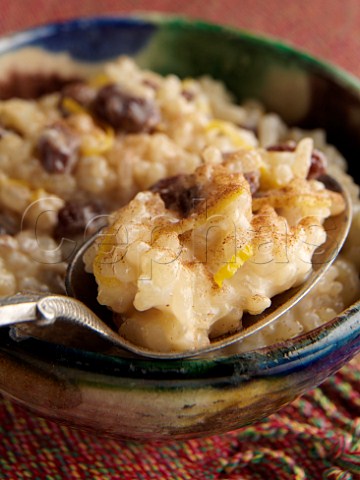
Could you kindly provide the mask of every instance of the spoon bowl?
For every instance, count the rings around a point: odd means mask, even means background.
[[[304,283],[275,296],[272,300],[271,306],[259,315],[245,315],[240,329],[212,339],[208,346],[193,350],[161,352],[148,349],[130,342],[110,327],[112,322],[111,311],[97,303],[97,286],[94,276],[84,270],[83,255],[101,233],[99,232],[87,239],[76,252],[69,264],[66,277],[66,289],[68,296],[42,294],[18,294],[3,301],[0,310],[0,326],[16,325],[12,329],[12,337],[19,339],[29,336],[46,339],[61,344],[79,347],[99,346],[104,341],[140,356],[158,359],[177,360],[205,354],[227,347],[246,338],[272,323],[296,304],[314,287],[336,258],[347,236],[351,222],[352,215],[351,202],[346,192],[335,179],[326,175],[321,180],[330,189],[342,193],[345,201],[345,209],[341,214],[327,219],[324,226],[327,233],[327,241],[315,250],[312,260],[313,266],[310,274]]]
[[[336,258],[347,236],[352,219],[351,202],[347,192],[341,187],[337,181],[328,175],[324,175],[320,178],[328,189],[342,193],[346,205],[345,209],[341,214],[327,219],[324,226],[327,233],[326,242],[316,249],[312,258],[313,266],[310,274],[304,283],[275,296],[272,300],[271,306],[259,315],[244,314],[241,328],[228,334],[213,338],[208,346],[194,350],[180,351],[158,352],[133,344],[119,334],[111,335],[112,341],[119,346],[138,355],[154,358],[160,358],[169,360],[187,358],[212,352],[231,345],[242,340],[274,322],[282,315],[296,304],[314,287]],[[84,242],[76,252],[69,265],[66,278],[66,288],[68,295],[81,301],[106,322],[111,322],[111,311],[97,303],[97,285],[94,276],[84,271],[83,255],[101,233],[98,232]]]

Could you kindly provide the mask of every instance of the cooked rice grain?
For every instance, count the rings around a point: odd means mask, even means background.
[[[153,72],[142,70],[129,58],[121,57],[117,61],[106,64],[102,71],[88,77],[91,88],[99,89],[108,83],[115,83],[129,94],[155,103],[160,112],[160,120],[153,131],[133,134],[117,132],[111,140],[112,132],[96,121],[86,107],[75,105],[77,111],[67,115],[59,108],[61,93],[47,95],[37,100],[12,99],[0,102],[0,212],[11,219],[11,224],[17,224],[19,232],[14,236],[0,234],[0,295],[5,296],[24,289],[63,291],[61,284],[66,266],[57,242],[52,238],[58,222],[58,212],[66,202],[85,205],[96,198],[107,213],[125,204],[138,192],[146,189],[159,180],[177,174],[191,173],[202,164],[217,165],[227,158],[235,172],[239,169],[235,152],[242,150],[241,169],[250,173],[260,161],[253,147],[266,147],[294,139],[298,144],[305,137],[313,139],[314,146],[327,156],[329,172],[350,191],[354,206],[354,217],[350,233],[342,254],[317,286],[295,307],[274,324],[241,344],[240,349],[247,349],[267,344],[306,332],[329,320],[360,296],[359,274],[360,266],[360,213],[359,188],[346,172],[346,162],[337,150],[326,142],[325,134],[322,130],[304,131],[297,128],[288,128],[277,114],[265,112],[263,106],[252,100],[238,106],[221,83],[208,77],[182,80],[173,75],[163,77]],[[48,173],[39,160],[38,141],[44,129],[59,123],[68,125],[79,138],[81,146],[77,161],[71,172]],[[268,180],[287,184],[295,174],[302,176],[310,145],[304,142],[295,167],[283,161],[287,154],[266,154],[270,158]],[[89,136],[100,140],[86,149]],[[66,72],[71,67],[66,59]],[[84,73],[85,69],[79,66],[79,72]]]

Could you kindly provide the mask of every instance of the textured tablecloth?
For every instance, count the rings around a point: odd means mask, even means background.
[[[34,416],[8,400],[0,399],[0,479],[125,479],[245,479],[313,479],[354,480],[360,477],[360,361],[354,361],[334,376],[278,413],[256,425],[223,435],[162,446],[121,443],[74,430]],[[0,0],[0,35],[48,21],[54,21],[82,15],[107,14],[151,10],[176,13],[223,23],[278,37],[341,66],[360,77],[360,2],[356,0],[307,0],[297,1],[271,0],[195,0],[187,2],[176,0],[131,1],[117,0]]]

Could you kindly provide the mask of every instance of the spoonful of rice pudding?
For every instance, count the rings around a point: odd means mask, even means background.
[[[51,336],[59,343],[68,343],[71,329],[59,329],[64,322],[80,328],[81,341],[86,344],[86,332],[92,332],[114,345],[143,356],[168,359],[180,359],[210,352],[238,342],[268,325],[297,303],[318,281],[335,259],[347,235],[351,219],[351,205],[346,192],[333,178],[326,175],[311,176],[311,170],[315,161],[312,140],[305,138],[296,145],[288,144],[268,149],[243,149],[224,155],[214,149],[208,149],[206,161],[191,174],[182,174],[161,180],[149,189],[137,194],[128,204],[111,214],[107,226],[81,246],[69,265],[66,284],[69,297],[59,295],[13,296],[0,308],[0,325],[17,324],[12,333],[20,337],[28,331],[35,337],[58,326],[59,332]]]

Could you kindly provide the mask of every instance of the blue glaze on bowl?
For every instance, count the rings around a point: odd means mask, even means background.
[[[18,344],[11,341],[6,331],[0,332],[0,390],[39,414],[76,426],[131,439],[175,439],[225,432],[258,420],[274,412],[307,390],[317,385],[351,359],[360,349],[360,306],[359,302],[337,318],[310,333],[275,346],[241,354],[176,361],[147,360],[119,354],[109,355],[67,348],[33,340]],[[76,60],[97,61],[112,58],[119,54],[136,55],[142,65],[163,72],[173,72],[180,75],[195,75],[207,73],[223,80],[238,97],[254,96],[282,114],[288,112],[295,123],[310,127],[315,126],[325,128],[335,142],[346,154],[351,166],[355,166],[360,150],[360,82],[347,74],[278,42],[204,23],[156,16],[147,18],[89,18],[45,26],[0,39],[0,54],[7,54],[32,45],[53,52],[69,52]],[[281,103],[281,85],[303,102],[297,110]],[[274,79],[279,90],[275,103],[273,89]],[[296,79],[307,88],[298,91]]]
[[[26,46],[40,47],[52,52],[68,52],[73,58],[81,61],[94,62],[113,58],[121,52],[122,54],[133,55],[145,47],[156,29],[156,25],[140,19],[116,19],[104,17],[96,20],[90,19],[80,19],[62,23],[56,23],[26,31],[20,34],[12,35],[0,40],[0,53],[18,50]]]

